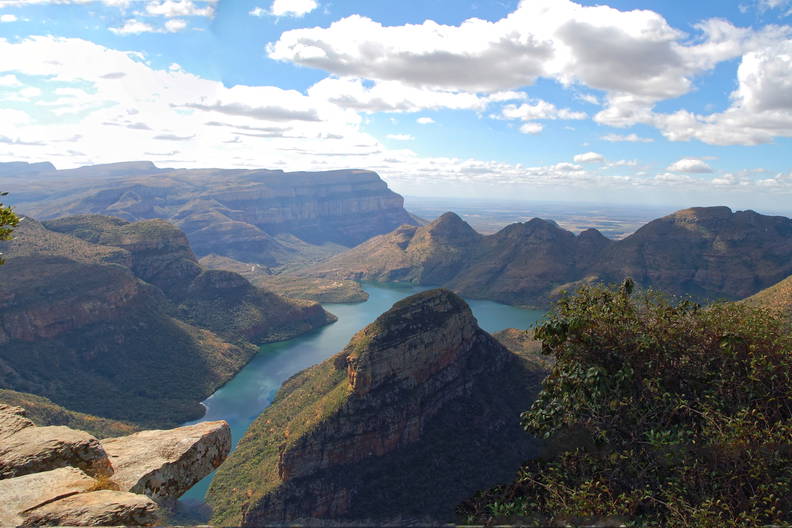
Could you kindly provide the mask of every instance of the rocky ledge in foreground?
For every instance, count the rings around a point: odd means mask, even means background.
[[[272,405],[253,423],[228,461],[219,469],[206,498],[214,510],[214,524],[253,526],[300,522],[381,525],[454,521],[454,506],[480,488],[508,481],[522,462],[536,452],[536,442],[520,429],[519,414],[530,406],[545,370],[509,351],[479,327],[469,307],[461,298],[446,290],[432,290],[402,300],[355,336],[344,350],[324,362],[295,375],[284,384]]]
[[[0,526],[32,526],[55,525],[85,526],[128,525],[153,525],[162,520],[162,512],[193,485],[220,465],[228,455],[231,445],[230,428],[225,421],[207,422],[165,431],[144,431],[123,437],[99,440],[87,433],[64,427],[38,427],[25,417],[25,409],[0,404]]]

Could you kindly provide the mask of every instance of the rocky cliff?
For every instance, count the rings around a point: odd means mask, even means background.
[[[535,445],[519,428],[519,415],[533,399],[544,372],[509,351],[481,329],[464,301],[447,290],[432,290],[401,301],[358,334],[334,357],[291,378],[284,385],[272,405],[253,423],[226,464],[218,472],[207,497],[214,510],[214,523],[252,526],[303,519],[368,522],[408,522],[453,520],[454,507],[460,500],[486,482],[494,484],[507,480],[523,459],[531,455]]]
[[[741,299],[792,275],[792,219],[766,216],[750,211],[733,212],[725,207],[687,209],[651,222],[623,240],[611,241],[592,228],[575,236],[552,222],[539,219],[511,225],[493,235],[478,236],[460,219],[450,212],[424,227],[404,226],[302,271],[302,275],[322,278],[388,281],[407,281],[424,285],[442,285],[472,298],[486,298],[512,304],[546,306],[564,289],[573,289],[578,283],[594,281],[619,282],[629,275],[639,286],[659,289],[672,294],[689,295],[701,301]],[[443,238],[432,234],[439,229],[443,232],[450,227],[460,236]]]
[[[85,432],[61,426],[37,427],[26,417],[26,409],[0,404],[0,526],[66,525],[70,526],[153,525],[166,519],[168,509],[178,497],[221,464],[229,453],[231,445],[230,429],[226,422],[208,422],[166,431],[143,431],[129,436],[99,440]]]
[[[15,233],[15,240],[1,247],[8,259],[0,278],[0,387],[41,395],[70,410],[152,426],[171,426],[203,415],[200,402],[234,375],[256,353],[256,344],[296,335],[335,320],[316,303],[293,302],[256,288],[240,276],[225,272],[204,272],[198,264],[183,233],[161,221],[126,222],[122,220],[96,216],[66,219],[50,224],[58,233],[26,217]],[[225,280],[213,280],[216,274],[224,274]]]
[[[200,169],[192,170],[159,169],[147,161],[87,167],[65,171],[46,171],[37,173],[35,180],[21,183],[10,166],[0,173],[3,189],[9,191],[18,211],[41,219],[80,214],[99,214],[119,217],[129,221],[163,218],[176,224],[184,231],[199,256],[215,254],[268,266],[279,266],[294,261],[324,257],[360,243],[376,235],[387,233],[402,224],[415,224],[413,218],[404,210],[402,197],[390,190],[375,172],[360,170],[285,173],[281,171]],[[16,170],[32,170],[25,166]]]

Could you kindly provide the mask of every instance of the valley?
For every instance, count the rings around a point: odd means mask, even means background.
[[[264,345],[259,352],[237,375],[205,401],[206,414],[201,420],[226,420],[230,424],[234,446],[244,434],[251,422],[271,404],[282,383],[296,374],[326,359],[341,350],[356,332],[368,324],[398,301],[426,289],[422,287],[367,283],[363,285],[369,299],[364,303],[352,304],[324,304],[325,309],[339,317],[337,322],[312,333],[283,342]],[[489,301],[468,301],[479,325],[488,332],[496,332],[508,328],[527,328],[544,316],[544,311],[525,310]],[[207,521],[206,513],[201,504],[213,477],[208,477],[194,487],[182,498],[180,511],[193,520]]]

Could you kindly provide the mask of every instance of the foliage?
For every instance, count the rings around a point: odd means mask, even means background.
[[[546,455],[523,466],[515,483],[479,494],[459,509],[465,519],[489,522],[518,519],[577,523],[617,518],[640,526],[707,527],[777,525],[792,522],[792,337],[788,321],[771,311],[740,304],[717,304],[704,308],[688,301],[674,302],[652,291],[631,295],[630,283],[619,289],[592,285],[560,301],[551,316],[536,330],[536,336],[557,362],[534,405],[521,416],[526,431],[549,440]]]
[[[11,240],[11,236],[14,227],[18,225],[21,219],[14,213],[13,209],[0,203],[0,241],[6,241]],[[4,192],[0,192],[0,196],[5,196],[9,193]],[[0,258],[0,264],[4,264],[4,260]]]

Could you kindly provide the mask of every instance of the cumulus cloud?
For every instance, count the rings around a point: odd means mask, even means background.
[[[188,25],[186,21],[182,19],[172,19],[165,22],[164,27],[167,32],[178,32],[184,30]]]
[[[5,23],[16,22],[18,19],[15,15],[11,14],[0,14],[0,23]]]
[[[544,130],[544,126],[540,123],[534,122],[528,122],[520,126],[520,132],[524,134],[535,135],[540,133]]]
[[[683,158],[670,165],[666,170],[677,173],[690,173],[705,174],[714,172],[712,168],[707,163],[700,159],[687,158]]]
[[[468,92],[417,87],[397,81],[381,81],[369,83],[359,78],[345,78],[327,77],[309,88],[308,93],[313,97],[321,98],[334,104],[359,111],[370,113],[379,112],[412,112],[445,108],[449,109],[482,111],[491,103],[523,98],[525,94],[514,92],[498,92],[484,96]]]
[[[315,0],[274,0],[270,11],[273,16],[290,16],[301,17],[309,13],[318,7],[318,2]]]
[[[162,16],[169,18],[183,16],[194,16],[211,17],[214,13],[214,8],[210,5],[198,6],[190,0],[163,0],[161,1],[155,0],[148,3],[145,8],[148,14]]]
[[[586,101],[605,106],[593,119],[600,124],[616,127],[627,127],[642,123],[656,127],[670,140],[698,139],[711,144],[755,144],[770,141],[774,137],[792,135],[792,113],[789,109],[789,53],[780,48],[791,46],[792,27],[771,25],[762,29],[740,28],[723,19],[708,19],[694,26],[694,35],[673,28],[663,16],[650,10],[621,11],[607,6],[584,6],[569,0],[522,0],[514,12],[495,22],[472,18],[457,25],[443,25],[432,21],[391,27],[359,15],[348,16],[326,27],[304,28],[287,31],[267,47],[270,58],[324,70],[338,77],[397,83],[420,90],[476,93],[505,92],[529,86],[539,78],[553,79],[568,87],[581,86],[605,92],[603,99],[590,95],[580,96]],[[742,57],[738,90],[733,96],[734,106],[722,114],[697,115],[683,111],[665,115],[654,110],[658,102],[684,95],[693,89],[696,78],[722,62]],[[569,110],[572,114],[561,118],[581,118],[582,113]],[[751,117],[757,108],[767,115]],[[527,105],[524,112],[542,112]]]
[[[429,117],[423,116],[425,117],[420,117],[416,119],[417,124],[425,125],[434,124],[435,120],[430,117]]]
[[[605,161],[605,157],[601,154],[594,152],[588,152],[580,154],[574,156],[573,161],[576,163],[602,163]]]
[[[136,35],[138,34],[157,31],[154,27],[147,23],[134,19],[127,19],[122,27],[110,27],[109,30],[114,33],[120,35]]]
[[[634,133],[625,135],[613,134],[608,134],[599,138],[605,141],[612,142],[620,142],[649,143],[654,142],[654,139],[639,136]]]

